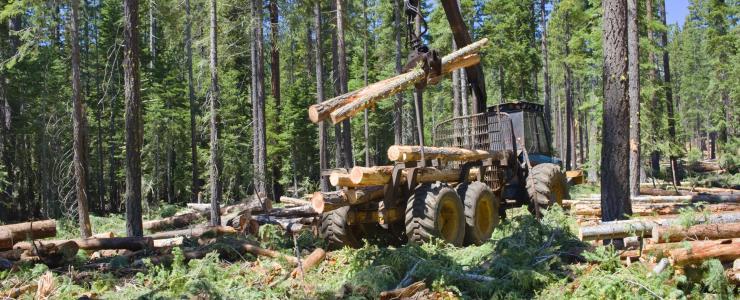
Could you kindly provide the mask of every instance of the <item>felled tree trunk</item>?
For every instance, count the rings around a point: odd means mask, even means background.
[[[193,223],[194,222],[199,219],[203,215],[200,213],[193,212],[191,213],[187,213],[166,218],[158,220],[154,220],[145,222],[143,224],[143,228],[153,232],[161,231],[170,228],[174,228],[183,227]]]
[[[311,205],[305,205],[303,206],[299,206],[287,208],[277,208],[273,209],[267,213],[259,214],[262,215],[267,215],[277,217],[305,217],[316,216],[317,212],[315,211]]]
[[[351,170],[350,177],[352,181],[351,187],[358,187],[381,186],[391,182],[393,166],[377,166],[375,167],[355,167]],[[460,181],[461,170],[457,169],[440,169],[429,167],[419,169],[416,178],[416,182],[421,183],[432,183],[437,181],[448,182],[456,182]],[[468,180],[475,180],[480,172],[478,168],[471,168],[468,174]],[[403,170],[401,174],[404,181],[408,176],[408,170]]]
[[[732,238],[740,237],[740,223],[726,223],[724,224],[705,224],[695,225],[687,228],[679,225],[669,226],[660,226],[652,228],[652,239],[653,243],[659,243],[678,242],[684,240],[710,240]]]
[[[11,249],[14,243],[30,239],[36,239],[52,237],[56,235],[56,220],[45,220],[43,221],[39,221],[29,222],[7,225],[0,226],[0,250]]]
[[[270,216],[262,215],[253,216],[252,220],[257,222],[259,224],[269,224],[278,225],[282,228],[287,232],[297,232],[303,229],[305,225],[310,225],[314,221],[315,217],[286,218],[282,218]]]
[[[632,250],[620,252],[620,258],[627,258],[629,257],[634,258],[648,255],[658,258],[662,258],[670,256],[670,251],[680,249],[688,250],[697,247],[704,248],[717,246],[723,244],[732,244],[737,247],[740,242],[740,238],[736,238],[732,239],[713,240],[699,241],[684,242],[651,244],[645,244],[643,250]]]
[[[597,225],[580,227],[579,232],[579,238],[584,241],[593,240],[611,239],[622,238],[634,235],[637,236],[650,236],[654,227],[661,226],[670,226],[678,222],[678,218],[668,218],[666,219],[642,220],[630,220],[610,222],[605,222]],[[730,212],[710,215],[706,217],[701,215],[694,219],[695,223],[719,224],[740,222],[740,212]]]
[[[59,245],[70,242],[75,243],[80,249],[85,250],[119,249],[125,249],[133,251],[152,248],[153,243],[153,239],[149,237],[120,237],[116,238],[94,238],[86,239],[46,241],[23,242],[17,243],[12,247],[15,249],[31,250],[40,246],[49,245]]]
[[[680,248],[669,250],[668,255],[673,265],[678,266],[684,266],[699,263],[709,259],[717,259],[723,262],[728,262],[740,258],[740,239],[729,239],[720,241],[718,244],[703,244],[700,242],[690,242],[690,248]]]
[[[336,172],[332,172],[330,176],[330,181],[331,185],[336,187],[339,186],[349,187],[354,186],[351,179],[350,175],[348,174]]]
[[[307,200],[303,199],[289,197],[285,196],[281,196],[279,201],[287,206],[300,206],[307,205],[311,204],[311,202]]]
[[[632,206],[633,215],[645,216],[656,215],[666,215],[679,213],[681,209],[692,208],[692,206],[680,203],[654,203],[650,204],[636,204]],[[601,216],[601,204],[577,203],[572,210],[576,215],[585,216]],[[740,210],[740,204],[736,203],[725,203],[721,204],[711,204],[703,206],[702,209],[713,213],[722,212],[736,211]]]
[[[206,227],[199,227],[187,229],[178,230],[161,232],[155,233],[147,236],[155,240],[162,239],[166,239],[178,237],[189,237],[212,236],[217,236],[236,233],[236,231],[233,227],[227,226],[210,226]]]
[[[326,256],[326,251],[320,248],[316,248],[313,252],[302,261],[301,266],[297,267],[291,272],[290,277],[295,278],[303,272],[304,273],[311,269],[315,267],[323,261]]]

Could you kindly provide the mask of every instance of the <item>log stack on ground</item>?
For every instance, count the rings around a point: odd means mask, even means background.
[[[309,117],[312,122],[317,123],[328,118],[335,124],[353,116],[358,112],[370,107],[380,100],[400,92],[418,82],[429,79],[430,83],[436,82],[440,78],[427,78],[426,73],[422,68],[417,67],[407,72],[381,81],[367,86],[361,89],[353,91],[311,106],[308,111]],[[479,63],[480,57],[476,54],[488,43],[488,39],[483,39],[455,51],[447,55],[442,58],[442,73],[448,73],[460,68],[471,66]]]
[[[312,203],[308,200],[290,197],[285,196],[281,196],[280,198],[280,202],[284,204],[286,207],[301,206],[308,205]]]
[[[187,226],[193,223],[202,217],[205,213],[197,212],[191,212],[164,218],[165,219],[147,221],[143,223],[143,228],[152,232],[156,232],[174,228],[179,228]]]
[[[52,237],[56,236],[56,221],[52,219],[53,220],[36,221],[14,224],[0,226],[0,250],[4,250],[11,249],[15,243],[20,241],[38,239]]]
[[[727,203],[700,205],[697,206],[692,204],[676,203],[653,203],[639,204],[633,203],[632,208],[633,215],[643,216],[662,215],[668,215],[677,214],[686,209],[694,209],[714,213],[723,212],[740,211],[740,203]],[[571,211],[580,216],[601,216],[601,205],[594,203],[577,203],[571,207]]]
[[[710,259],[717,259],[723,262],[731,262],[739,258],[740,258],[740,239],[727,239],[725,240],[714,240],[719,242],[718,243],[712,244],[693,242],[690,247],[684,247],[668,250],[668,255],[672,265],[680,267],[693,264],[699,264],[704,261]]]
[[[233,227],[227,226],[201,226],[188,229],[170,231],[158,232],[147,236],[155,240],[162,239],[166,239],[178,237],[195,237],[208,236],[212,237],[224,235],[229,234],[235,234],[237,231]]]

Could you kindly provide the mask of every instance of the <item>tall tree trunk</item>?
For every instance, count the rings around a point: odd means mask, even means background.
[[[662,109],[660,108],[659,99],[656,92],[651,91],[650,100],[651,98],[651,109],[653,116],[651,121],[652,137],[652,141],[655,146],[658,142],[658,138],[660,129],[660,118]],[[654,36],[652,24],[653,16],[654,16],[653,9],[654,7],[653,0],[646,0],[646,17],[648,41],[652,45],[654,42]],[[649,80],[653,86],[657,86],[657,58],[655,53],[650,46],[649,51],[649,69],[648,76]],[[651,152],[651,166],[652,176],[655,177],[659,176],[660,170],[660,152],[656,149]]]
[[[198,140],[197,139],[196,124],[197,108],[194,85],[192,62],[192,16],[190,10],[190,0],[185,0],[186,25],[185,32],[185,42],[186,62],[188,74],[188,94],[190,110],[190,135],[191,169],[191,189],[190,202],[197,202],[200,190],[199,173],[198,169],[199,169],[197,149]]]
[[[401,14],[402,0],[394,0],[394,22],[395,44],[395,70],[397,74],[400,74],[402,69],[401,58],[401,30],[402,30],[400,18],[401,18]],[[394,144],[398,145],[403,143],[403,103],[404,105],[403,93],[397,93],[394,105],[393,119],[394,121]]]
[[[625,1],[615,0],[605,0],[603,4],[604,14],[603,18],[604,80],[604,90],[605,100],[603,106],[603,117],[601,171],[601,197],[602,221],[609,221],[626,218],[631,212],[631,205],[629,195],[629,149],[628,145],[629,133],[629,127],[626,121],[629,117],[629,109],[627,75],[627,46],[626,33],[627,29],[626,18],[627,7]]]
[[[336,0],[337,35],[338,71],[340,94],[348,93],[348,70],[344,32],[344,9],[342,4],[342,0]],[[342,155],[344,163],[343,167],[350,168],[354,166],[354,163],[352,151],[351,126],[350,120],[349,119],[342,121]]]
[[[572,80],[573,80],[572,70],[569,64],[565,61],[564,65],[565,87],[565,95],[566,101],[565,105],[566,115],[565,119],[566,141],[565,166],[566,170],[570,170],[575,167],[574,154],[574,135],[573,128],[574,124],[573,119],[573,84]],[[565,36],[566,34],[565,47],[565,55],[566,57],[570,55],[570,50],[567,42],[570,40],[570,25],[568,21],[566,21]],[[566,20],[568,19],[567,12],[566,14]]]
[[[254,54],[254,65],[253,72],[254,84],[253,88],[254,92],[253,107],[253,125],[254,133],[253,137],[254,143],[254,185],[256,194],[262,193],[266,195],[266,138],[265,115],[264,75],[263,52],[263,45],[262,41],[263,33],[262,28],[263,12],[262,1],[256,0],[252,0],[252,8],[254,28],[253,36]]]
[[[79,7],[79,0],[71,0],[71,30],[70,35],[71,39],[70,43],[71,47],[71,64],[73,103],[74,167],[76,193],[78,214],[81,237],[86,238],[92,235],[88,209],[88,194],[86,181],[87,177],[87,162],[84,143],[87,134],[83,118],[86,118],[80,75],[80,47],[78,23]]]
[[[630,195],[635,196],[639,195],[640,172],[640,100],[639,41],[638,12],[637,0],[628,0],[628,27],[629,83],[629,101],[630,123],[630,141],[629,145],[630,153],[630,175],[629,179],[630,189]]]
[[[148,3],[149,28],[149,34],[148,39],[150,55],[150,59],[148,67],[152,73],[156,63],[156,56],[157,56],[155,36],[156,36],[156,21],[154,12],[155,10],[155,5],[154,0],[149,0]]]
[[[363,32],[364,36],[363,43],[363,72],[364,86],[368,86],[368,33],[369,27],[367,13],[367,0],[363,0],[363,15],[364,27],[366,28]],[[367,108],[364,112],[364,132],[365,144],[365,167],[371,167],[370,152],[369,124],[368,121],[368,111]]]
[[[216,0],[210,0],[210,51],[209,62],[211,82],[210,91],[210,175],[210,185],[211,207],[210,222],[211,226],[220,226],[220,205],[222,194],[221,172],[222,168],[221,153],[219,137],[220,121],[218,113],[220,97],[220,90],[218,80],[217,32],[218,28],[217,19],[217,5]]]
[[[460,70],[456,70],[452,72],[452,88],[453,96],[452,109],[452,113],[453,117],[457,117],[461,116],[461,97],[460,74]],[[452,40],[452,49],[454,52],[457,48],[454,38]]]
[[[124,58],[123,62],[124,78],[124,91],[126,102],[126,199],[126,228],[128,236],[143,236],[141,192],[141,150],[143,138],[142,113],[140,91],[139,62],[138,4],[138,0],[124,0],[123,6],[124,40]]]
[[[547,19],[546,6],[547,0],[540,0],[540,25],[542,32],[541,40],[541,44],[543,59],[543,70],[544,92],[544,97],[545,119],[550,128],[552,123],[551,116],[551,93],[549,69],[549,55],[548,51],[547,28]]]
[[[414,99],[415,121],[414,126],[415,130],[411,132],[414,137],[415,144],[420,145],[424,145],[424,135],[423,137],[424,127],[423,102],[424,89],[416,88],[415,87],[413,95]],[[421,28],[422,18],[421,14],[417,14],[415,21],[415,34],[421,41]],[[419,2],[418,10],[421,11],[421,5]]]
[[[669,138],[671,146],[676,144],[676,124],[674,112],[674,107],[672,89],[668,47],[666,13],[665,0],[664,0],[660,7],[661,21],[666,29],[661,36],[663,51],[664,87],[666,95],[666,103],[668,123]],[[677,173],[677,164],[678,158],[674,153],[669,153],[673,185],[676,186],[680,185],[680,179]]]
[[[270,0],[269,4],[271,39],[271,93],[275,102],[275,112],[276,120],[274,120],[277,132],[281,132],[280,120],[281,116],[281,104],[280,71],[280,53],[278,44],[279,28],[279,16],[277,0]],[[279,199],[282,194],[282,188],[279,181],[282,176],[281,173],[281,160],[276,158],[273,162],[272,171],[272,185],[273,199]]]
[[[316,94],[318,104],[324,101],[323,63],[322,60],[322,41],[321,18],[321,0],[314,0],[314,14],[315,20],[314,24],[315,38],[315,63],[316,73],[315,71],[317,92]],[[319,146],[320,174],[320,188],[322,192],[328,192],[330,185],[328,176],[322,176],[321,173],[329,168],[328,164],[329,160],[327,145],[327,140],[328,134],[326,126],[326,122],[319,122]]]
[[[118,183],[116,179],[117,169],[116,158],[115,156],[117,147],[116,140],[116,119],[117,111],[115,105],[116,96],[111,96],[110,101],[111,113],[109,121],[109,142],[109,168],[108,172],[109,182],[109,200],[111,207],[110,211],[115,212],[119,212],[120,208],[120,196],[118,190]]]

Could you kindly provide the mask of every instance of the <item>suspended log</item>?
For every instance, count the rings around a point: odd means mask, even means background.
[[[355,189],[326,192],[315,192],[311,199],[311,203],[314,211],[318,213],[325,213],[345,206],[354,205],[365,203],[383,198],[384,194],[384,188],[381,186],[374,186]]]
[[[326,251],[320,248],[316,248],[312,253],[303,260],[300,267],[296,267],[290,274],[291,278],[295,278],[303,272],[304,273],[315,267],[323,261],[326,256]]]
[[[168,229],[174,228],[178,228],[182,227],[187,226],[200,219],[203,213],[197,212],[191,212],[162,219],[156,220],[147,221],[143,223],[143,228],[148,230],[152,232],[156,232]]]
[[[680,248],[668,250],[668,255],[672,264],[676,266],[684,266],[699,263],[709,259],[717,259],[723,262],[730,262],[736,259],[740,258],[740,240],[734,239],[728,239],[720,242],[720,243],[712,245],[703,244],[695,242],[690,242],[690,248]]]
[[[357,94],[347,99],[345,103],[339,107],[331,111],[330,115],[332,123],[336,124],[355,115],[355,114],[372,106],[378,101],[398,93],[420,81],[427,80],[426,75],[423,69],[418,67],[410,71],[382,81],[367,86],[357,91]],[[474,65],[478,59],[471,55],[479,52],[481,48],[487,44],[488,39],[484,39],[470,44],[447,55],[442,58],[442,69],[451,72],[450,66],[454,64],[460,66],[467,66]],[[320,118],[316,118],[318,121],[323,120]],[[443,67],[448,64],[447,68]]]
[[[281,196],[279,201],[287,206],[298,206],[309,205],[311,202],[307,200],[303,199],[289,197],[285,196]]]
[[[351,92],[332,98],[321,103],[315,104],[310,106],[308,112],[309,114],[309,118],[313,123],[317,123],[324,120],[328,118],[331,112],[344,105],[348,103],[353,101],[361,90],[358,90]]]
[[[0,226],[0,250],[12,249],[14,243],[21,241],[53,237],[56,235],[56,221],[52,219],[53,220],[36,221],[14,224]]]
[[[350,174],[351,181],[354,187],[381,186],[391,182],[393,166],[377,166],[375,167],[354,167]],[[417,169],[416,183],[431,183],[439,181],[444,182],[458,182],[460,179],[460,174],[461,170],[457,169],[440,169],[429,167]],[[479,172],[479,168],[471,168],[468,174],[468,180],[475,180]],[[402,170],[402,180],[406,180],[408,174],[408,170]]]
[[[79,249],[86,250],[119,249],[125,249],[133,251],[152,248],[153,244],[153,239],[149,237],[118,237],[114,238],[92,238],[88,239],[39,241],[29,242],[22,242],[16,243],[12,248],[17,249],[32,250],[36,247],[42,247],[45,245],[58,245],[69,242],[73,242],[78,245]]]
[[[662,215],[675,214],[679,213],[681,209],[694,208],[694,206],[680,203],[663,203],[635,204],[633,203],[632,207],[633,215],[645,216],[656,215]],[[584,203],[578,203],[571,209],[576,215],[595,216],[601,216],[601,208],[600,204]],[[720,204],[715,204],[703,205],[700,209],[714,213],[719,212],[740,211],[740,203],[724,203]]]
[[[584,226],[579,228],[579,238],[584,241],[595,240],[613,239],[622,238],[630,236],[643,236],[647,237],[652,235],[652,229],[657,226],[669,226],[677,223],[679,218],[666,218],[664,219],[640,220],[631,220],[607,222],[592,226]],[[714,214],[707,216],[699,215],[693,221],[698,224],[720,224],[740,222],[740,212],[723,213]]]
[[[333,172],[330,176],[330,182],[332,186],[340,186],[349,187],[353,186],[353,184],[349,174],[346,174],[337,172]]]
[[[233,227],[227,226],[205,226],[201,227],[197,227],[188,229],[160,232],[149,235],[147,236],[155,240],[162,239],[166,239],[178,237],[193,237],[210,236],[214,237],[229,234],[233,234],[237,232]]]
[[[424,155],[424,159],[440,159],[446,161],[473,161],[491,158],[497,158],[501,156],[501,152],[491,152],[483,150],[472,150],[463,148],[451,147],[423,147]],[[421,160],[422,146],[412,146],[392,145],[387,151],[388,158],[392,161],[401,162],[417,161]]]
[[[657,226],[652,229],[652,238],[653,243],[659,243],[678,242],[684,240],[709,240],[733,238],[740,238],[740,223],[726,223],[724,224],[703,224],[691,226],[687,228],[683,226],[676,225],[672,226]]]

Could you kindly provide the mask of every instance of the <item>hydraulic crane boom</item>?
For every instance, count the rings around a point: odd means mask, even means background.
[[[462,17],[457,0],[442,0],[441,2],[452,31],[455,42],[458,48],[466,46],[472,43],[471,37],[467,27]],[[485,111],[487,98],[485,86],[484,74],[480,64],[476,64],[465,69],[469,87],[472,91],[473,99],[473,114],[481,113]]]

